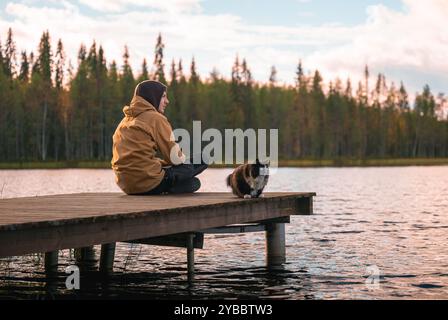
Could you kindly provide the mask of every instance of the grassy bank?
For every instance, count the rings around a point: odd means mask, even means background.
[[[110,161],[34,161],[32,162],[0,162],[0,169],[65,169],[69,168],[98,169],[111,169]]]
[[[448,165],[448,158],[406,158],[402,159],[344,159],[314,160],[310,159],[292,160],[280,160],[279,165],[282,167],[300,167],[304,168],[309,167],[349,167],[396,166],[431,166]],[[72,168],[95,169],[110,169],[110,161],[38,161],[36,162],[0,162],[0,169],[61,169]],[[217,168],[234,167],[227,165],[213,165],[212,167]]]
[[[280,167],[367,167],[382,166],[386,167],[401,166],[433,166],[448,165],[448,158],[398,158],[396,159],[344,159],[322,160],[286,160],[280,161]]]

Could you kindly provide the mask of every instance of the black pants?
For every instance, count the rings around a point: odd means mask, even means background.
[[[159,185],[155,188],[149,191],[142,194],[143,195],[156,195],[165,193],[169,193],[170,189],[174,187],[182,187],[184,184],[187,191],[189,186],[192,184],[192,179],[201,173],[208,168],[207,164],[203,162],[200,164],[183,164],[171,167],[164,169],[165,172],[164,177]]]

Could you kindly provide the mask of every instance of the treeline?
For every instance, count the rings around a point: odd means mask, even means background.
[[[0,43],[0,161],[67,160],[110,160],[113,132],[123,116],[122,107],[130,102],[136,84],[141,80],[156,79],[168,84],[170,104],[165,112],[174,128],[191,129],[193,120],[201,120],[203,130],[207,128],[279,128],[279,156],[284,159],[315,158],[329,158],[448,157],[448,121],[440,117],[441,109],[447,106],[443,93],[435,97],[428,86],[416,97],[414,105],[410,105],[408,95],[403,84],[397,87],[381,74],[373,82],[366,66],[365,79],[353,88],[351,82],[336,79],[325,89],[320,71],[306,74],[300,62],[297,68],[296,86],[281,86],[277,84],[276,69],[272,67],[269,81],[265,84],[254,82],[247,62],[237,57],[231,71],[231,79],[226,79],[215,70],[206,78],[201,78],[197,72],[195,59],[191,62],[187,78],[181,60],[175,61],[165,68],[163,52],[164,45],[160,34],[157,40],[152,64],[148,66],[146,59],[142,63],[141,69],[136,72],[130,67],[128,51],[126,47],[120,65],[115,61],[108,63],[103,48],[94,42],[89,48],[82,44],[79,50],[76,69],[67,61],[62,41],[58,41],[55,51],[51,46],[49,31],[43,33],[36,53],[21,52],[19,61],[11,28],[4,44]]]

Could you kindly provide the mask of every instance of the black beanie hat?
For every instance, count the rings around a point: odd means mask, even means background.
[[[147,80],[138,84],[135,90],[135,94],[141,97],[150,103],[158,110],[163,94],[166,91],[167,87],[163,84],[157,81]]]

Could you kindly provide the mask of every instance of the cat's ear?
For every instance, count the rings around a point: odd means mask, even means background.
[[[258,158],[256,160],[256,164],[259,165],[261,164]]]

